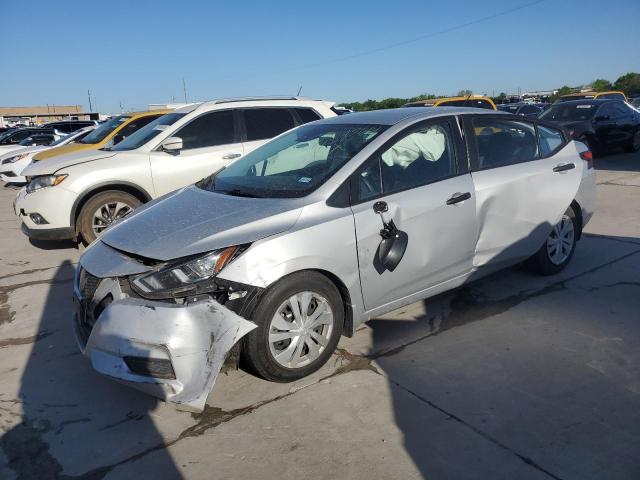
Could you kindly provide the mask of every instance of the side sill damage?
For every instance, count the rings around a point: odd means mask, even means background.
[[[79,334],[78,340],[83,353],[90,358],[93,368],[99,372],[151,395],[176,404],[178,409],[199,412],[203,410],[208,396],[222,367],[228,353],[239,339],[258,326],[211,299],[180,305],[170,303],[132,298],[125,298],[110,303],[99,316],[85,344]],[[80,324],[77,318],[74,324],[77,329]]]

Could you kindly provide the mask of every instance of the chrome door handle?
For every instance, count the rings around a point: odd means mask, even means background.
[[[559,164],[555,167],[553,168],[553,172],[562,172],[570,170],[575,168],[575,164],[573,163],[570,163],[566,164]]]
[[[453,194],[446,202],[447,205],[453,205],[462,202],[471,198],[471,192],[459,193],[460,192]]]
[[[241,157],[241,154],[239,153],[231,153],[233,154],[228,154],[223,156],[222,159],[233,159]]]

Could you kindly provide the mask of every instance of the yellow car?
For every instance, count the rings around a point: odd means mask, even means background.
[[[627,102],[627,98],[623,92],[619,91],[604,91],[602,92],[588,92],[574,93],[563,95],[556,101],[560,102],[576,100],[608,99],[615,99]]]
[[[465,107],[471,107],[497,110],[495,103],[490,98],[482,96],[459,96],[457,97],[448,97],[426,100],[422,100],[408,103],[402,106],[405,107],[425,107],[436,106]]]
[[[144,126],[163,115],[170,112],[171,110],[164,109],[148,111],[128,113],[116,116],[103,123],[90,133],[79,141],[55,148],[44,151],[34,156],[34,161],[39,161],[60,155],[74,153],[84,150],[97,149],[117,144],[122,140]]]

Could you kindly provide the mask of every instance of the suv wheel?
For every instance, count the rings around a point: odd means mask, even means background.
[[[108,227],[116,220],[122,218],[130,213],[141,204],[140,200],[130,194],[120,191],[106,191],[97,194],[88,200],[83,207],[78,218],[78,230],[84,243],[88,244],[92,242]]]
[[[342,299],[336,286],[323,275],[310,271],[293,273],[278,282],[268,290],[257,306],[251,319],[259,326],[246,336],[243,342],[243,358],[256,373],[268,380],[280,382],[288,382],[302,378],[318,370],[329,358],[335,349],[342,332],[344,320],[344,307]]]
[[[574,253],[577,240],[579,233],[578,225],[573,207],[569,207],[560,220],[553,228],[546,240],[536,254],[529,259],[529,265],[537,272],[544,275],[552,275],[557,273],[564,269],[571,259]]]

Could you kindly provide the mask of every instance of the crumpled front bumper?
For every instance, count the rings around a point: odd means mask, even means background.
[[[79,345],[84,355],[90,358],[93,367],[96,371],[157,397],[177,404],[177,408],[190,411],[203,411],[208,394],[211,390],[229,351],[237,341],[257,326],[218,303],[210,299],[183,305],[135,298],[123,298],[116,279],[102,279],[95,294],[111,295],[115,299],[99,315],[89,332],[83,325],[86,308],[77,289],[74,296],[76,305],[74,324]],[[161,374],[151,368],[145,370],[144,366],[159,364],[164,366]]]

